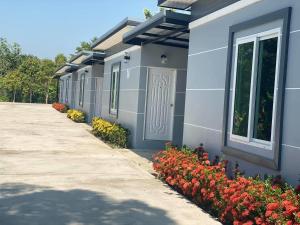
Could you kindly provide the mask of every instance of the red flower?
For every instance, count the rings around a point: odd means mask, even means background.
[[[250,214],[249,210],[246,210],[242,212],[242,216],[245,217],[246,217]]]
[[[276,220],[280,217],[279,216],[277,213],[273,213],[272,216],[273,219]]]
[[[263,223],[263,219],[259,217],[256,217],[255,220],[256,224],[261,225]]]
[[[279,204],[277,203],[269,203],[267,206],[267,210],[272,211],[273,211],[279,208]]]

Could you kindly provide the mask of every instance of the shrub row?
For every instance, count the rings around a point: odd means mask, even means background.
[[[73,109],[71,109],[67,111],[67,117],[75,122],[79,123],[83,123],[85,122],[85,118],[86,116],[84,112],[77,110]]]
[[[226,161],[220,162],[216,161],[212,163],[208,159],[208,155],[201,146],[193,152],[169,146],[166,150],[154,155],[154,162],[153,167],[158,173],[160,178],[164,180],[172,187],[186,196],[200,206],[204,208],[217,217],[225,224],[243,225],[269,225],[273,224],[280,225],[300,225],[300,194],[287,185],[285,186],[272,182],[270,178],[265,180],[258,178],[248,178],[238,175],[233,179],[228,178],[226,174]]]
[[[62,113],[66,113],[68,110],[68,106],[66,104],[60,103],[53,103],[52,106],[53,108]]]
[[[129,131],[121,126],[121,125],[104,120],[105,119],[95,117],[92,122],[92,132],[95,136],[99,137],[104,141],[116,147],[125,148],[128,146],[128,139]]]

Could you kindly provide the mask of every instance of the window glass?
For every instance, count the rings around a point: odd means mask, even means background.
[[[83,106],[84,92],[85,78],[85,74],[81,74],[80,79],[80,88],[79,101],[79,105],[82,106]]]
[[[276,99],[275,91],[277,63],[277,57],[279,37],[279,31],[269,31],[263,33],[254,35],[250,37],[249,41],[245,43],[246,39],[242,40],[243,42],[237,45],[236,63],[233,110],[232,115],[232,138],[256,145],[261,144],[271,148],[272,135],[273,117]]]
[[[249,108],[250,94],[251,84],[252,66],[253,62],[254,42],[247,43],[238,45],[237,68],[236,75],[235,98],[234,108],[233,123],[233,134],[246,137],[248,136],[248,130]]]
[[[117,112],[118,107],[118,103],[119,85],[120,68],[120,64],[117,64],[112,67],[111,82],[111,88],[110,105],[110,113],[112,114],[116,114]]]
[[[256,94],[254,121],[253,138],[267,141],[271,141],[272,122],[273,114],[274,91],[275,83],[276,67],[277,55],[278,37],[260,41],[259,42],[258,65],[257,75]]]
[[[66,94],[65,99],[66,103],[68,103],[68,96],[69,92],[68,94],[69,90],[69,78],[67,78],[66,83],[66,91],[65,96]]]

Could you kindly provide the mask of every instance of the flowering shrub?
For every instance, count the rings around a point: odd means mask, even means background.
[[[112,123],[101,118],[94,117],[92,123],[92,133],[96,136],[101,138],[102,140],[107,142],[117,147],[126,148],[128,145],[128,139],[129,131],[118,124]]]
[[[208,159],[208,153],[205,152],[202,147],[198,148],[195,152],[186,150],[182,151],[172,147],[168,146],[167,150],[160,152],[154,156],[154,162],[153,167],[158,173],[160,178],[164,180],[171,186],[189,198],[197,204],[205,208],[218,217],[224,224],[245,225],[269,225],[273,224],[280,225],[300,225],[300,195],[295,192],[292,188],[287,186],[283,188],[273,184],[270,179],[265,181],[255,178],[246,178],[238,175],[236,179],[229,179],[226,175],[226,162],[217,162],[211,163]]]
[[[81,111],[72,109],[70,110],[68,110],[67,113],[67,117],[74,121],[75,122],[80,123],[84,123],[85,121],[85,113]]]
[[[53,103],[52,106],[53,108],[62,113],[66,113],[68,110],[68,106],[66,104],[60,103]]]

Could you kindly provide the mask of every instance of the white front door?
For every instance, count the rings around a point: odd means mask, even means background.
[[[173,131],[174,110],[175,100],[176,71],[172,69],[160,68],[151,68],[148,72],[148,83],[147,88],[146,107],[145,130],[145,139],[152,140],[165,140],[172,141]]]

